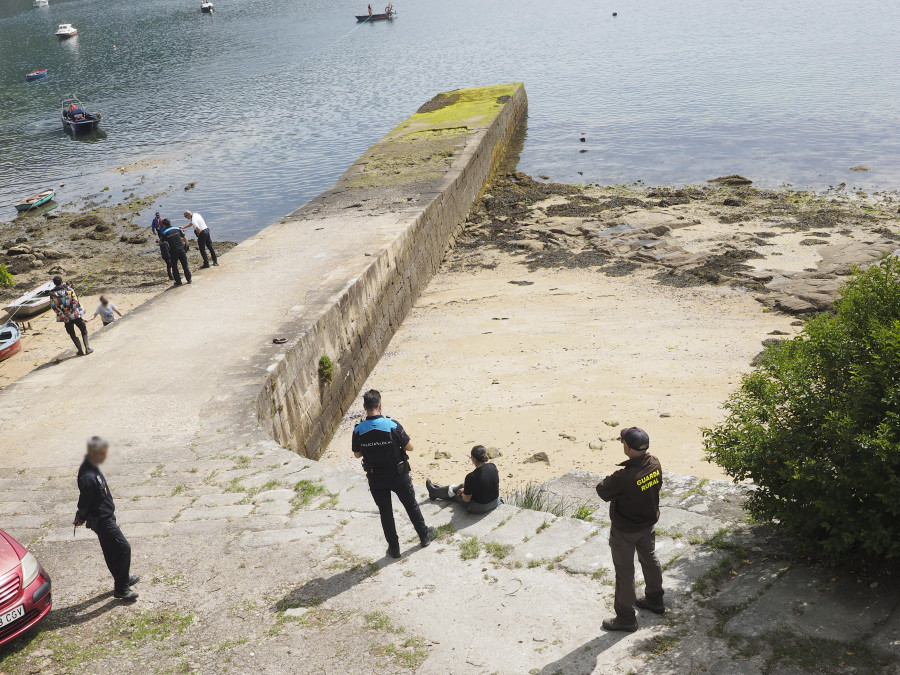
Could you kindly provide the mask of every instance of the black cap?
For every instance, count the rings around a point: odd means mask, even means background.
[[[630,427],[622,430],[620,434],[620,440],[626,444],[633,450],[638,451],[646,451],[649,447],[649,435],[643,430],[637,427]]]

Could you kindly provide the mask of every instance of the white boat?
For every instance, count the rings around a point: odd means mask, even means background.
[[[45,7],[49,6],[49,0],[34,0],[33,5],[35,7]]]
[[[50,308],[51,300],[50,293],[54,287],[53,281],[49,281],[32,289],[10,303],[4,309],[8,312],[12,312],[14,318],[25,318],[39,314]]]
[[[10,321],[0,327],[0,362],[10,358],[20,351],[21,347],[21,333],[17,323]]]
[[[56,33],[56,36],[60,39],[67,39],[75,36],[79,32],[70,24],[60,24]]]
[[[205,13],[212,13],[214,8],[214,3],[208,0],[201,1],[201,11]]]

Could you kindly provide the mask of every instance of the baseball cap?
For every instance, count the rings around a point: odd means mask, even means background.
[[[622,430],[620,434],[620,440],[628,445],[629,448],[636,451],[646,451],[649,447],[650,437],[644,430],[637,427],[630,427]]]

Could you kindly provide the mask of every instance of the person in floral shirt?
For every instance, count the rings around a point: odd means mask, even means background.
[[[87,327],[83,317],[85,312],[72,286],[64,283],[59,275],[52,279],[55,286],[50,294],[51,300],[51,307],[56,314],[58,322],[63,322],[66,330],[76,347],[78,356],[82,356],[93,352],[89,345]],[[84,348],[75,331],[76,326],[80,330]]]

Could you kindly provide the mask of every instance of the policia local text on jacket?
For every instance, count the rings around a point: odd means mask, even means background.
[[[620,464],[622,468],[603,480],[596,488],[598,495],[610,504],[611,527],[609,540],[616,576],[615,606],[616,618],[613,622],[604,621],[604,628],[618,630],[634,630],[637,626],[634,605],[659,613],[664,611],[661,567],[655,552],[655,525],[659,518],[659,497],[662,481],[662,472],[659,460],[647,452],[632,451],[633,456]],[[645,582],[645,598],[636,601],[634,585],[634,561],[635,551],[641,565]],[[649,439],[642,430],[636,430],[641,432],[649,445]]]
[[[391,493],[395,493],[403,505],[424,547],[434,538],[434,529],[427,527],[418,505],[409,472],[408,456],[405,450],[411,443],[410,438],[399,423],[380,414],[380,396],[377,392],[367,392],[365,399],[369,406],[374,398],[373,393],[377,396],[377,405],[367,408],[367,417],[354,428],[352,439],[352,449],[355,456],[361,456],[373,499],[379,510],[384,535],[389,547],[389,555],[400,558],[399,541],[393,514]]]
[[[97,534],[107,566],[114,579],[114,590],[117,597],[125,597],[130,591],[130,585],[135,582],[130,578],[131,554],[131,546],[118,527],[115,517],[115,507],[105,478],[101,471],[86,456],[79,469],[77,481],[80,493],[75,520],[84,522],[86,526]]]

